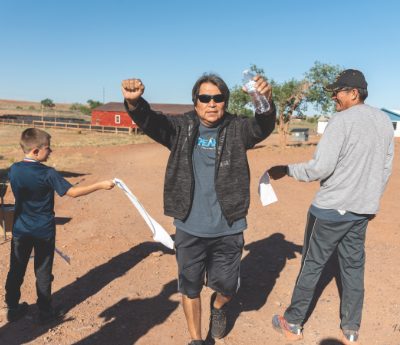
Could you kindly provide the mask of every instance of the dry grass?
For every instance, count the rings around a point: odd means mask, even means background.
[[[68,147],[107,146],[121,145],[153,142],[150,138],[145,135],[110,134],[103,134],[94,132],[56,129],[45,129],[52,137],[52,147],[55,149],[63,147]],[[3,167],[21,158],[21,150],[19,146],[19,140],[21,133],[26,127],[6,126],[0,125],[0,167]]]
[[[83,114],[78,111],[74,111],[70,110],[72,104],[66,103],[55,103],[55,107],[52,109],[42,109],[40,102],[23,101],[9,100],[0,100],[0,115],[4,115],[6,114],[11,115],[15,114],[22,115],[26,115],[49,116],[53,117],[54,116],[60,117],[77,118],[91,121],[90,120],[90,115]]]

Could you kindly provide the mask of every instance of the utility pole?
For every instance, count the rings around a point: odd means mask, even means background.
[[[105,102],[105,88],[103,85],[103,105]]]

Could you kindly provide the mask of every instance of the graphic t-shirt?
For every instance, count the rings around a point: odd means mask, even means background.
[[[218,201],[215,189],[215,172],[216,146],[219,127],[212,128],[206,127],[200,124],[199,131],[199,136],[193,152],[193,167],[195,183],[194,194],[192,206],[190,213],[187,219],[183,222],[177,219],[174,220],[174,224],[178,229],[199,237],[215,237],[233,234],[241,232],[246,229],[247,225],[245,217],[236,221],[230,226],[222,213],[220,205]]]
[[[18,237],[26,235],[32,236],[38,238],[47,238],[55,235],[54,200],[54,190],[61,197],[73,186],[67,181],[54,169],[38,162],[23,161],[14,164],[10,167],[9,176],[11,186],[15,199],[15,209],[13,231],[13,236]]]

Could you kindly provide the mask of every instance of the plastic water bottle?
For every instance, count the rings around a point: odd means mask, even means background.
[[[265,96],[260,94],[256,89],[255,85],[256,83],[253,79],[253,77],[256,77],[254,73],[247,69],[243,71],[243,84],[245,87],[249,95],[251,96],[252,102],[255,108],[255,112],[258,113],[263,113],[267,112],[270,108],[270,104]]]

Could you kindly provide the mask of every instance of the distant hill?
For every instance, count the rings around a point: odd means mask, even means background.
[[[11,100],[0,100],[0,115],[31,115],[50,116],[55,117],[53,116],[71,117],[89,120],[91,116],[85,115],[78,111],[74,111],[70,110],[72,104],[68,103],[55,103],[55,107],[52,109],[42,109],[40,102],[27,101]]]

